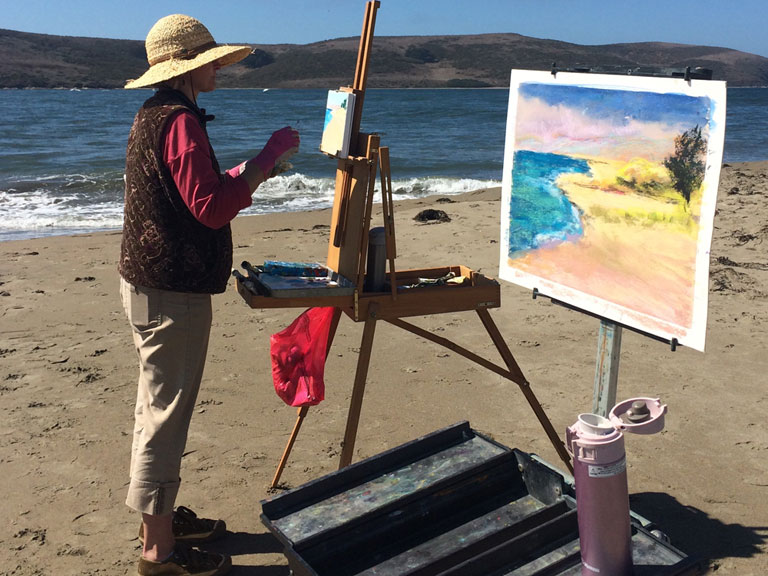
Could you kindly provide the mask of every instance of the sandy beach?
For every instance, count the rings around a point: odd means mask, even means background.
[[[0,574],[18,576],[134,574],[139,553],[138,516],[124,506],[138,364],[118,294],[119,232],[0,243],[0,518]],[[618,397],[659,396],[670,409],[661,435],[626,437],[631,508],[656,523],[684,553],[702,558],[712,574],[768,575],[768,205],[768,166],[767,162],[724,165],[721,177],[711,255],[708,333],[705,353],[667,345],[624,330]],[[227,292],[214,298],[214,317],[208,361],[185,456],[178,502],[204,515],[225,518],[232,535],[211,548],[232,554],[236,575],[285,576],[289,572],[281,548],[259,520],[260,508],[297,414],[277,397],[272,386],[268,338],[288,325],[302,309],[251,310],[235,290],[233,280]],[[462,420],[508,446],[535,453],[554,466],[562,465],[517,386],[451,352],[382,322],[378,327],[354,457],[356,461]],[[598,322],[502,281],[502,306],[490,312],[557,431],[563,434],[581,412],[591,412]],[[443,199],[439,196],[396,203],[398,270],[462,264],[493,278],[498,275],[500,190],[489,189]],[[326,400],[310,410],[282,478],[285,488],[293,488],[337,469],[363,325],[342,317],[326,366]],[[326,261],[331,210],[237,218],[233,225],[236,262],[273,260]],[[449,338],[498,363],[498,356],[475,313],[458,313],[416,318],[412,322]],[[413,219],[417,212],[429,208],[444,210],[452,221],[424,225]],[[377,206],[372,223],[382,222]]]

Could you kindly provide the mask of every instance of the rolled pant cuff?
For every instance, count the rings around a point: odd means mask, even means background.
[[[172,513],[180,485],[180,481],[164,483],[150,482],[145,482],[141,480],[131,479],[126,500],[126,505],[133,510],[143,513],[153,515],[166,515]]]

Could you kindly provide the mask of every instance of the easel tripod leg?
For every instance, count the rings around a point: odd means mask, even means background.
[[[309,406],[300,406],[297,411],[297,419],[276,471],[270,486],[272,488],[276,488],[278,484],[283,471],[287,462],[288,457],[291,451],[297,437],[302,424],[305,417],[308,412]]]
[[[339,470],[351,464],[352,459],[367,377],[376,325],[376,311],[378,307],[374,302],[368,306],[368,316],[365,322],[354,383],[340,460]]]
[[[545,431],[552,445],[569,471],[573,474],[573,469],[569,455],[562,441],[532,390],[529,383],[525,378],[517,363],[489,313],[487,309],[478,309],[477,312],[482,322],[509,370],[515,376],[515,380]]]

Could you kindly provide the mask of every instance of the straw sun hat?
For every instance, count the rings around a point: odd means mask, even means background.
[[[226,66],[237,62],[248,56],[252,51],[249,46],[235,45],[218,45],[206,27],[200,21],[185,15],[175,14],[159,19],[148,33],[145,43],[148,62],[150,66],[149,70],[137,79],[127,81],[125,89],[149,87],[182,75],[217,60],[220,66]]]

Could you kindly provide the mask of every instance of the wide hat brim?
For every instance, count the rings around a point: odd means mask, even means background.
[[[125,88],[130,89],[152,87],[182,75],[217,60],[221,67],[233,64],[247,57],[253,51],[249,46],[233,45],[217,45],[191,58],[173,58],[154,64],[139,78],[127,81]]]

